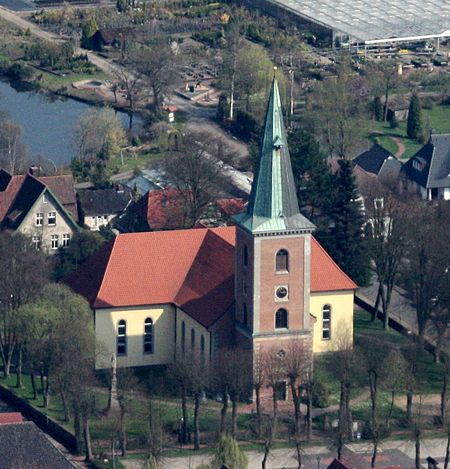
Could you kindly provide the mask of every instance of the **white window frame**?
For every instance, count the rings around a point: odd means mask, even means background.
[[[56,226],[56,212],[48,212],[47,216],[47,220],[48,226]],[[54,223],[52,223],[50,222],[51,218],[53,220],[54,218]]]
[[[92,227],[96,227],[97,225],[97,218],[96,216],[92,216],[91,219],[91,225]]]
[[[37,235],[33,235],[32,238],[32,243],[36,250],[40,250],[42,240],[41,236]]]
[[[332,309],[330,304],[325,304],[322,308],[322,340],[327,340],[325,341],[331,340],[332,336],[331,335],[331,319]],[[324,317],[325,313],[329,314],[328,315],[328,319]]]
[[[71,237],[72,236],[68,233],[62,235],[62,247],[66,247],[68,246],[70,242]]]
[[[51,235],[51,249],[54,250],[58,249],[59,245],[59,235],[55,234],[53,235]]]
[[[40,212],[35,214],[35,225],[38,226],[43,226],[44,218],[44,214]]]

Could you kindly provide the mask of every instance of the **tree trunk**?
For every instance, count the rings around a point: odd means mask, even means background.
[[[377,290],[377,295],[374,307],[371,314],[371,322],[375,322],[376,318],[377,320],[379,305],[380,305],[381,297],[382,286],[381,282],[379,282],[378,291]]]
[[[228,408],[228,398],[227,393],[226,391],[222,393],[222,406],[220,414],[220,432],[221,434],[225,432],[226,416]]]
[[[36,381],[34,371],[31,371],[30,376],[32,388],[33,394],[33,400],[36,400],[37,398],[37,392]]]
[[[237,432],[237,398],[234,394],[231,399],[232,410],[231,417],[231,422],[232,426],[231,431],[233,438],[236,438]]]
[[[127,450],[126,426],[125,417],[125,411],[123,407],[121,405],[120,424],[120,433],[119,440],[120,438],[121,455],[122,457],[126,456]]]
[[[83,432],[85,448],[85,460],[89,463],[92,459],[92,451],[90,434],[89,423],[87,416],[83,416]]]
[[[376,438],[373,443],[374,443],[373,447],[373,451],[371,461],[371,468],[375,467],[377,455],[378,447],[378,438]]]
[[[406,418],[408,423],[411,424],[412,420],[413,412],[412,414],[413,397],[413,393],[412,391],[408,391],[406,395],[407,400],[406,407]]]
[[[307,404],[306,425],[306,433],[307,441],[310,442],[312,437],[312,410],[313,404],[312,406],[313,394],[313,385],[311,381],[309,381],[307,387]]]
[[[261,390],[259,386],[258,386],[256,387],[255,388],[256,406],[257,422],[257,427],[258,437],[260,437],[262,432],[262,425],[261,398],[260,394]]]
[[[74,416],[74,432],[76,440],[76,447],[77,445],[76,452],[78,454],[80,454],[82,450],[82,428],[80,416],[80,412],[77,406],[74,406],[73,410]]]
[[[16,372],[16,388],[21,388],[23,387],[22,378],[22,347],[18,347],[18,354]]]
[[[449,430],[447,439],[446,452],[445,458],[444,467],[443,469],[450,469],[449,467],[450,463],[450,430]]]
[[[420,430],[416,428],[415,433],[415,469],[421,469],[420,458]]]
[[[230,111],[229,116],[230,120],[233,120],[234,116],[234,104],[235,86],[236,66],[236,50],[235,53],[233,60],[233,68],[230,86],[231,84],[230,95]]]
[[[390,86],[390,82],[391,78],[390,75],[387,79],[386,83],[385,92],[385,100],[384,107],[385,105],[384,112],[384,119],[385,123],[387,121],[388,111],[388,105]]]
[[[370,371],[369,376],[370,391],[371,403],[371,419],[372,431],[375,431],[377,422],[376,423],[377,397],[377,378],[376,373]]]
[[[395,391],[391,391],[391,400],[389,409],[388,413],[386,417],[386,426],[389,430],[390,424],[390,419],[391,421],[394,406],[395,398]]]
[[[446,421],[447,407],[448,386],[449,382],[449,376],[448,372],[444,371],[443,382],[442,388],[441,391],[440,414],[441,420],[444,425]]]
[[[183,389],[181,398],[182,400],[182,413],[183,419],[182,426],[181,431],[182,429],[182,437],[181,439],[183,444],[187,444],[188,440],[188,421],[187,400],[187,395],[186,390]]]
[[[291,390],[292,398],[294,409],[294,430],[296,439],[300,437],[300,420],[301,416],[300,401],[300,393],[296,386],[296,378],[289,380]]]
[[[194,396],[194,450],[199,450],[200,448],[200,439],[199,420],[200,404],[201,396],[201,392],[196,392]]]
[[[389,327],[389,306],[390,300],[388,291],[387,293],[386,291],[384,296],[382,292],[382,302],[383,318],[383,322],[384,328],[386,331]]]

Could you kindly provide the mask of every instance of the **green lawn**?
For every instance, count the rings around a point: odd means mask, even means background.
[[[422,146],[422,145],[408,138],[406,134],[406,121],[400,122],[397,128],[392,129],[388,123],[371,121],[370,124],[370,131],[369,136],[371,140],[378,143],[389,151],[395,154],[398,150],[398,146],[391,136],[400,138],[405,146],[405,151],[401,158],[409,158],[415,154]],[[422,109],[425,124],[431,128],[437,133],[450,133],[450,106],[436,105],[431,109]]]
[[[113,174],[121,173],[126,171],[144,169],[148,167],[152,163],[164,157],[164,151],[156,146],[148,151],[142,153],[134,152],[123,152],[123,165],[120,156],[119,156],[109,161],[108,165],[110,169]]]
[[[381,340],[385,341],[386,345],[392,347],[399,347],[406,346],[411,343],[406,337],[392,329],[385,331],[380,320],[373,322],[370,321],[370,314],[361,310],[355,313],[354,320],[354,326],[355,340],[362,339],[365,337],[375,337]],[[437,393],[441,392],[442,374],[442,365],[434,363],[433,355],[426,351],[422,351],[419,361],[419,371],[417,377],[419,387],[419,391],[426,394]]]

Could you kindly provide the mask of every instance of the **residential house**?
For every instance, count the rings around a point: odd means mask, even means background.
[[[76,199],[71,176],[61,176],[39,177],[30,173],[25,175],[12,176],[0,169],[0,229],[5,230],[16,231],[29,236],[37,249],[41,248],[50,252],[54,252],[60,247],[67,246],[73,234],[78,228],[76,221],[77,217]]]
[[[103,226],[107,226],[111,224],[115,218],[124,212],[130,204],[132,200],[131,191],[127,189],[112,189],[82,190],[78,192],[79,224],[93,231],[98,231]]]
[[[70,461],[66,457],[36,425],[30,421],[24,421],[20,413],[0,413],[0,468],[5,469],[30,468],[49,469],[74,469],[76,466]]]
[[[383,183],[396,183],[398,180],[400,172],[401,172],[402,164],[395,156],[378,144],[376,142],[371,148],[358,155],[353,161],[354,167],[354,173],[358,183],[358,185],[363,185],[375,179]]]
[[[402,174],[405,181],[406,189],[410,192],[419,194],[423,199],[432,200],[444,199],[445,200],[450,200],[450,134],[431,134],[428,142],[411,158],[404,164]]]
[[[111,356],[116,355],[118,367],[136,367],[154,365],[166,365],[191,352],[198,352],[212,366],[222,347],[237,346],[251,366],[260,354],[269,347],[282,354],[293,342],[303,349],[306,361],[315,353],[330,352],[353,340],[353,302],[356,285],[334,262],[312,235],[315,226],[300,214],[282,117],[280,95],[274,79],[267,112],[258,173],[254,179],[252,194],[244,212],[234,216],[235,226],[121,234],[102,247],[99,251],[65,279],[66,283],[89,301],[94,313],[96,339],[103,344],[103,353],[96,357],[96,369],[110,368]]]

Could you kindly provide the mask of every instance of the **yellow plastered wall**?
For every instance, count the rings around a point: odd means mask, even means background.
[[[312,324],[313,330],[313,353],[319,353],[335,351],[342,347],[346,343],[353,343],[353,323],[354,295],[354,291],[336,291],[330,292],[311,293],[310,302],[310,312],[317,320]],[[331,305],[331,338],[327,340],[322,339],[322,307],[327,304]]]
[[[192,352],[200,353],[201,349],[201,337],[203,334],[205,347],[204,350],[204,356],[209,364],[210,350],[210,334],[206,328],[201,325],[181,310],[178,307],[176,316],[177,340],[177,356],[183,356],[182,335],[182,325],[185,324],[185,343],[184,350],[187,355]],[[194,348],[191,347],[191,334],[192,328],[195,332],[195,341]]]
[[[126,320],[127,354],[122,356],[117,356],[117,367],[130,367],[167,364],[174,362],[175,350],[175,307],[169,304],[137,307],[129,307],[97,309],[95,313],[95,329],[97,344],[96,369],[102,369],[111,367],[111,356],[116,353],[117,333],[117,327],[120,320]],[[153,322],[153,353],[144,353],[143,345],[144,335],[144,323],[146,318],[151,318]]]

